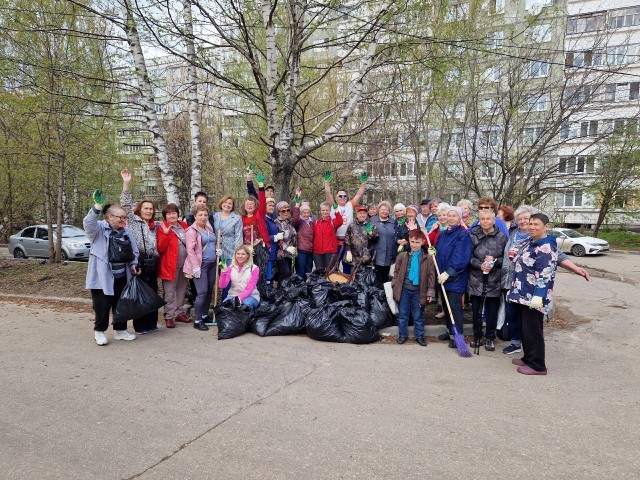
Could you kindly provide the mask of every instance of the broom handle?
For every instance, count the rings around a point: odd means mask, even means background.
[[[450,320],[452,324],[453,328],[455,328],[455,324],[454,319],[446,291],[444,288],[444,285],[441,285],[441,290],[442,290],[446,305],[450,316]],[[440,276],[440,271],[437,263],[435,259],[435,255],[433,259],[435,267],[438,277]],[[430,240],[428,235],[426,236],[429,247],[432,247]]]
[[[251,259],[253,262],[254,252],[254,227],[252,223],[251,228]]]
[[[214,302],[213,307],[217,306],[218,298],[218,290],[219,290],[218,286],[219,276],[219,266],[220,265],[216,264],[216,270],[214,288]],[[221,241],[221,235],[219,231],[218,233],[217,243],[216,246],[216,250],[220,249]]]

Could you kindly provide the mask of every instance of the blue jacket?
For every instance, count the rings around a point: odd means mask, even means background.
[[[387,221],[381,221],[378,216],[374,216],[369,220],[376,228],[379,235],[373,246],[373,250],[375,255],[375,265],[380,266],[389,266],[396,260],[398,245],[396,239],[396,220],[390,217]]]
[[[461,226],[457,226],[451,230],[447,229],[440,232],[437,244],[436,262],[441,273],[445,272],[449,274],[449,277],[443,286],[445,290],[460,293],[465,293],[467,289],[468,275],[468,267],[472,253],[472,243],[469,233]]]
[[[274,261],[277,259],[277,255],[279,248],[279,243],[275,241],[275,235],[279,233],[279,228],[275,221],[270,215],[265,216],[265,221],[268,233],[270,237],[269,261]]]
[[[108,257],[109,237],[112,230],[108,223],[104,220],[98,220],[99,212],[93,206],[83,220],[84,229],[91,243],[90,250],[90,255],[87,268],[86,283],[86,289],[95,289],[102,290],[105,295],[114,295],[114,279]],[[125,227],[125,231],[131,241],[132,246],[135,257],[133,261],[127,264],[126,272],[128,281],[132,278],[131,266],[137,265],[138,261],[139,251],[132,233],[129,229]]]
[[[513,260],[514,268],[513,281],[507,296],[508,301],[529,306],[533,296],[540,296],[543,300],[543,306],[541,312],[546,314],[554,284],[558,257],[558,251],[555,237],[549,236],[530,242],[520,249]]]

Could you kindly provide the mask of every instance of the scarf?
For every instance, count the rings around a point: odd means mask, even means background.
[[[531,236],[527,233],[522,233],[518,230],[517,229],[515,236],[515,241],[516,245],[521,245],[523,242],[527,241],[530,237]]]
[[[408,277],[412,282],[415,286],[419,285],[420,266],[420,262],[422,250],[417,251],[419,252],[411,253],[410,255],[411,259],[411,263]]]

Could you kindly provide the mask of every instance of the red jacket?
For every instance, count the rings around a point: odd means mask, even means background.
[[[172,228],[169,233],[165,234],[162,226],[169,226],[166,221],[156,228],[157,236],[157,247],[160,258],[158,273],[158,278],[164,280],[172,281],[175,280],[175,273],[177,265],[178,255],[178,246],[179,239]],[[184,221],[177,221],[181,225],[185,232],[189,227]]]
[[[428,234],[428,235],[431,245],[435,247],[440,233],[440,229],[439,227],[437,228]]]
[[[257,225],[260,236],[264,242],[267,249],[271,248],[270,247],[270,238],[268,230],[266,224],[266,197],[264,187],[260,187],[258,194],[258,208],[254,214],[257,220]]]
[[[343,221],[342,217],[339,211],[336,211],[334,219],[328,218],[326,221],[321,218],[314,221],[314,232],[313,253],[318,254],[336,253],[338,249],[336,230],[342,225]]]

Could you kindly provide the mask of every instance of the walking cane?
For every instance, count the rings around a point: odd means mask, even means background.
[[[463,334],[459,333],[456,328],[454,319],[446,291],[443,284],[441,288],[445,301],[448,311],[454,337],[454,342],[460,356],[465,357],[472,357],[472,354],[468,348],[464,338]],[[430,253],[433,258],[434,263],[435,267],[438,277],[440,276],[440,271],[434,255],[433,253]],[[427,234],[427,240],[429,247],[433,247]]]

